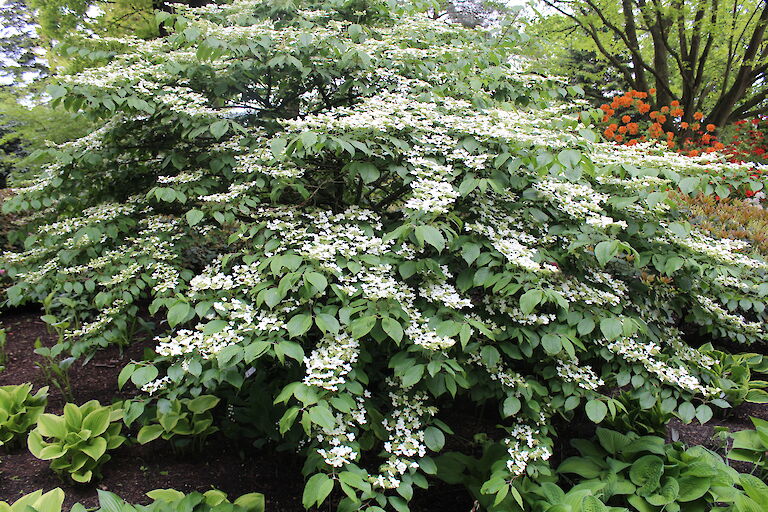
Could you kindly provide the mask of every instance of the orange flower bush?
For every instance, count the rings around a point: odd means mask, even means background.
[[[743,121],[736,123],[735,129],[737,136],[727,144],[721,141],[717,126],[712,123],[703,124],[704,116],[703,112],[694,112],[691,117],[686,117],[685,111],[677,99],[666,105],[655,104],[653,100],[656,90],[652,88],[647,92],[630,90],[613,98],[610,103],[601,105],[603,126],[602,135],[609,141],[630,146],[654,140],[666,145],[668,149],[689,157],[695,157],[719,151],[728,155],[731,162],[759,161],[768,160],[768,119],[755,119],[750,123]],[[728,190],[754,202],[765,200],[765,195],[761,192],[766,176],[759,172],[753,171],[747,175],[720,177],[726,180]],[[725,186],[722,182],[712,179],[712,188]]]

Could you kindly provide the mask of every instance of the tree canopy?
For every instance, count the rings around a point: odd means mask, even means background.
[[[768,21],[768,5],[762,0],[737,1],[705,0],[623,0],[619,2],[604,0],[542,0],[544,4],[557,11],[559,15],[544,17],[543,24],[554,23],[562,25],[556,18],[562,15],[576,31],[568,30],[563,37],[572,38],[567,46],[593,52],[623,78],[624,87],[646,92],[651,88],[656,88],[658,103],[665,105],[678,100],[687,114],[704,110],[708,122],[721,126],[734,121],[768,112],[768,88],[765,83],[768,66],[768,43],[765,32]],[[580,44],[573,41],[579,33],[583,39]]]

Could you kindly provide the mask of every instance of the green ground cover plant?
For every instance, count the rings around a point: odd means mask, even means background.
[[[23,440],[29,430],[35,426],[39,417],[44,411],[47,404],[47,387],[40,388],[37,393],[32,394],[33,384],[27,383],[19,385],[0,386],[0,446],[13,446]]]
[[[762,510],[768,503],[768,486],[758,478],[749,474],[740,474],[724,462],[719,455],[700,446],[686,448],[680,443],[665,444],[664,437],[642,436],[631,433],[625,434],[598,427],[595,441],[577,439],[570,441],[581,455],[564,460],[557,469],[561,485],[565,482],[565,491],[554,482],[546,482],[534,485],[525,495],[533,511],[608,511],[615,512],[632,511],[647,512],[665,510],[670,512],[715,510],[723,512],[744,512]]]
[[[88,509],[78,503],[69,510],[73,512],[84,512],[89,509],[97,512],[255,512],[265,512],[264,495],[257,493],[244,494],[232,502],[228,500],[226,494],[217,490],[210,490],[204,493],[191,493],[187,494],[171,489],[159,489],[148,492],[147,496],[154,500],[146,506],[128,504],[114,493],[98,489],[99,506]],[[12,503],[0,501],[0,512],[62,512],[65,494],[59,487],[44,493],[40,490],[21,497]]]
[[[104,42],[116,53],[107,65],[60,77],[49,92],[56,105],[85,114],[100,127],[85,138],[54,147],[40,157],[53,160],[40,177],[5,201],[4,211],[25,217],[18,235],[24,250],[3,253],[3,265],[12,281],[6,304],[44,303],[48,324],[63,326],[56,352],[85,360],[102,346],[130,344],[141,314],[152,314],[160,330],[153,355],[125,366],[119,384],[136,386],[143,394],[135,403],[171,404],[210,395],[221,401],[210,414],[252,442],[273,444],[306,456],[304,506],[326,506],[334,490],[339,511],[405,509],[415,493],[457,461],[475,464],[456,439],[460,411],[489,411],[478,435],[488,439],[485,461],[465,470],[479,479],[476,490],[505,511],[524,508],[521,492],[536,477],[549,475],[557,419],[587,418],[596,424],[626,420],[635,408],[702,422],[743,401],[762,401],[767,393],[744,381],[762,362],[732,357],[690,339],[762,347],[768,339],[765,329],[768,265],[747,241],[716,236],[697,227],[667,191],[708,192],[704,171],[734,173],[742,168],[713,153],[692,160],[651,145],[623,147],[600,141],[592,128],[601,115],[579,100],[581,89],[517,71],[513,59],[520,36],[512,28],[468,29],[435,18],[426,6],[390,2],[332,0],[297,3],[242,1],[159,14],[168,36],[153,40],[114,39]],[[65,463],[83,481],[92,469]]]
[[[97,401],[93,400],[79,406],[69,403],[64,406],[63,415],[43,414],[38,418],[36,428],[28,435],[28,446],[31,453],[37,458],[52,461],[50,466],[52,470],[77,483],[86,483],[101,476],[101,468],[111,457],[108,452],[123,444],[125,437],[121,435],[123,410],[120,406],[101,406]]]

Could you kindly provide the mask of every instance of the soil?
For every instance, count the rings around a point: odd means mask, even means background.
[[[209,439],[203,452],[195,455],[178,455],[156,443],[145,445],[127,443],[115,451],[103,470],[103,479],[96,484],[77,486],[61,481],[48,467],[49,462],[37,459],[24,447],[5,452],[0,448],[0,501],[12,501],[25,494],[40,489],[49,490],[60,486],[66,493],[65,508],[77,502],[89,507],[97,506],[97,489],[112,491],[129,503],[145,504],[151,501],[144,493],[154,489],[173,488],[187,493],[193,491],[204,492],[213,488],[226,492],[232,499],[249,492],[264,493],[268,512],[304,512],[301,502],[304,481],[301,471],[303,461],[294,455],[254,449],[221,436],[215,436]],[[36,339],[48,346],[56,341],[40,318],[40,312],[24,312],[0,315],[0,323],[7,332],[7,362],[5,371],[0,372],[0,385],[6,385],[32,382],[35,389],[49,384],[37,364],[41,360],[33,352]],[[124,365],[132,359],[141,359],[144,350],[152,346],[151,339],[136,340],[123,354],[117,347],[109,347],[98,352],[86,366],[74,365],[70,371],[74,402],[79,404],[95,399],[104,404],[130,397],[130,392],[117,391],[117,376]],[[462,486],[452,486],[436,481],[430,485],[429,491],[416,492],[411,508],[414,512],[440,510],[447,512],[470,512],[474,503]],[[59,390],[51,386],[46,412],[61,414],[65,401]]]
[[[269,512],[299,512],[304,510],[300,500],[303,488],[302,460],[293,454],[254,449],[221,436],[213,436],[208,442],[203,452],[195,455],[178,455],[156,443],[143,446],[129,442],[114,452],[112,460],[104,466],[103,479],[96,484],[76,486],[62,481],[49,470],[47,461],[37,460],[24,446],[10,451],[0,449],[0,500],[11,501],[34,490],[61,487],[66,493],[66,507],[78,502],[88,507],[97,505],[97,489],[111,490],[129,503],[146,504],[151,500],[144,493],[157,488],[172,488],[185,492],[202,492],[214,488],[224,491],[232,498],[251,492],[263,492]],[[39,318],[40,313],[27,311],[0,315],[0,322],[8,334],[6,369],[0,373],[0,386],[31,381],[36,389],[49,384],[39,366],[40,358],[33,353],[36,339],[47,345],[55,343],[55,338]],[[131,391],[117,391],[117,376],[124,365],[132,359],[141,359],[144,350],[152,346],[151,338],[138,340],[123,352],[116,346],[99,351],[85,367],[77,364],[70,369],[74,402],[80,404],[95,398],[104,404],[131,397]],[[704,426],[695,422],[685,425],[675,419],[668,426],[668,439],[682,441],[688,445],[703,445],[722,454],[726,450],[721,442],[713,440],[715,426],[723,426],[733,431],[751,428],[750,416],[768,419],[768,404],[742,404],[723,419],[715,418]],[[446,512],[471,512],[474,502],[463,487],[433,481],[428,491],[416,492],[411,508],[414,512],[440,510]],[[464,432],[458,432],[447,441],[468,445],[478,423],[487,423],[483,417],[467,416],[464,421],[449,422],[454,425],[461,425]],[[595,425],[585,419],[577,419],[564,429],[577,437],[590,437]],[[60,414],[66,401],[58,389],[50,387],[47,412]],[[568,439],[557,439],[556,451],[563,455],[569,455]],[[747,471],[751,469],[747,463],[732,463],[738,470]]]

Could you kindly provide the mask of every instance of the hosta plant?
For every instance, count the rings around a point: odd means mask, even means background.
[[[191,493],[187,495],[172,489],[160,489],[151,491],[146,494],[153,500],[149,505],[131,505],[113,493],[98,489],[98,507],[87,509],[78,502],[71,508],[69,512],[84,512],[91,510],[98,512],[264,512],[265,508],[264,496],[259,493],[251,493],[243,495],[230,503],[226,494],[217,490],[210,490],[204,493]],[[45,493],[39,490],[21,497],[12,504],[0,501],[0,512],[61,512],[65,494],[59,487]]]
[[[53,471],[78,483],[86,483],[101,477],[101,468],[111,457],[108,452],[118,447],[126,440],[121,434],[123,410],[120,403],[113,406],[101,406],[98,401],[92,400],[80,406],[69,403],[64,406],[63,415],[44,414],[39,417],[36,428],[28,435],[28,446],[32,454],[39,459],[52,461],[50,466]]]
[[[0,501],[0,512],[62,512],[62,507],[65,497],[64,493],[60,488],[56,488],[44,493],[40,490],[35,491],[19,498],[11,504],[4,501]]]
[[[47,387],[40,388],[36,393],[32,395],[32,384],[26,383],[18,385],[0,386],[0,446],[12,446],[23,440],[27,433],[37,422],[39,417],[44,411],[47,404]]]
[[[597,428],[596,442],[578,439],[572,441],[573,446],[580,452],[580,456],[568,458],[557,468],[557,473],[576,485],[567,493],[598,497],[600,502],[611,507],[584,508],[584,510],[632,510],[640,512],[663,510],[671,512],[704,510],[743,511],[760,510],[768,501],[768,486],[751,475],[740,475],[716,454],[700,446],[686,448],[680,443],[665,444],[663,437],[639,436],[633,433],[623,434],[612,430]],[[548,511],[552,496],[557,496],[560,501],[568,499],[552,482],[529,488],[534,496],[532,511]]]
[[[206,393],[263,420],[250,425],[253,435],[307,455],[305,506],[321,505],[336,488],[341,510],[406,508],[415,488],[428,485],[426,475],[437,471],[432,456],[462,447],[451,441],[455,412],[485,412],[480,432],[503,447],[489,463],[502,487],[548,463],[556,433],[552,418],[585,415],[595,423],[664,401],[670,414],[706,417],[729,403],[726,391],[717,386],[716,360],[686,343],[687,335],[756,345],[768,341],[765,325],[768,266],[744,241],[713,237],[692,226],[668,195],[669,188],[691,193],[711,191],[703,171],[738,172],[739,165],[720,161],[716,153],[690,159],[649,144],[625,147],[599,141],[590,126],[596,118],[576,100],[581,90],[517,71],[515,29],[467,30],[414,3],[355,0],[280,2],[245,0],[159,14],[168,36],[150,41],[105,39],[114,56],[106,66],[59,78],[49,93],[56,104],[86,113],[100,128],[85,138],[48,150],[52,166],[3,204],[7,211],[26,216],[23,251],[3,255],[13,285],[6,294],[9,305],[44,299],[55,318],[71,322],[63,343],[77,358],[111,343],[124,343],[141,306],[169,328],[156,339],[156,358],[133,363],[123,376],[153,398],[182,399]],[[629,404],[613,398],[618,387],[632,392]]]
[[[192,399],[188,398],[178,399],[160,399],[151,409],[146,422],[138,432],[137,439],[139,443],[145,444],[159,438],[170,442],[175,449],[183,449],[187,448],[200,449],[208,436],[218,431],[217,427],[213,425],[213,416],[211,410],[221,401],[217,397],[210,395],[202,395]]]
[[[192,493],[187,495],[174,489],[159,489],[146,493],[154,501],[149,507],[149,511],[154,512],[265,512],[265,496],[260,493],[250,493],[242,495],[233,501],[228,501],[226,493],[216,490],[210,490],[204,493]],[[107,512],[103,507],[103,512]],[[133,508],[128,512],[133,512]]]
[[[731,460],[748,462],[754,464],[756,472],[764,477],[768,476],[768,421],[761,419],[752,417],[751,420],[755,428],[751,430],[749,429],[733,432],[730,436],[732,440],[731,449],[726,456]]]

